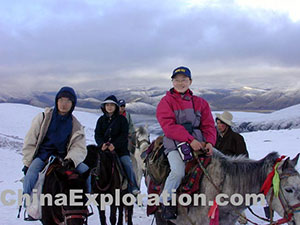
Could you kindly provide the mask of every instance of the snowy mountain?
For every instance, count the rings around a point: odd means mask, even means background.
[[[250,110],[255,111],[269,111],[281,109],[300,103],[300,90],[296,89],[262,89],[246,87],[231,89],[201,89],[192,86],[192,89],[196,95],[200,96],[207,100],[210,103],[212,110],[239,110],[246,111]],[[77,106],[85,108],[98,109],[102,101],[108,96],[112,94],[116,95],[116,97],[125,99],[128,103],[128,110],[133,113],[152,114],[160,99],[164,96],[166,89],[156,88],[142,88],[130,89],[122,89],[110,91],[93,90],[89,91],[78,91],[78,102]],[[26,94],[17,92],[11,93],[0,93],[0,103],[19,103],[28,104],[41,107],[52,106],[53,104],[56,92],[34,92]]]
[[[22,176],[22,161],[21,150],[24,138],[30,126],[33,117],[44,109],[22,104],[1,103],[0,106],[0,171],[0,193],[8,189],[16,192],[23,187],[19,181]],[[251,159],[259,159],[263,157],[271,151],[277,151],[282,154],[293,157],[299,152],[300,138],[300,129],[290,129],[286,130],[274,130],[253,132],[243,133]],[[300,106],[295,106],[269,114],[241,112],[234,112],[234,119],[238,124],[242,121],[250,121],[257,124],[262,123],[262,121],[273,123],[279,123],[280,121],[291,122],[296,120],[299,114]],[[93,133],[96,122],[100,114],[99,112],[85,112],[75,110],[74,114],[84,126],[88,144],[94,143]],[[10,206],[6,206],[0,200],[0,212],[1,216],[0,225],[27,224],[41,224],[38,222],[26,222],[21,219],[16,218],[18,206],[14,204]],[[151,134],[150,138],[152,139],[161,131],[153,116],[147,115],[135,114],[134,118],[136,125],[140,125],[148,123]],[[135,224],[141,224],[150,225],[152,222],[152,216],[146,217],[146,208],[135,206],[133,220]],[[89,218],[89,224],[94,225],[99,224],[98,212],[94,206],[94,215]],[[251,208],[260,215],[264,215],[262,206],[258,205]],[[257,223],[263,223],[256,218],[246,211],[247,217]],[[17,199],[17,195],[8,195],[7,198],[12,199]],[[146,193],[146,189],[142,182],[142,193]],[[277,215],[274,219],[278,219]]]

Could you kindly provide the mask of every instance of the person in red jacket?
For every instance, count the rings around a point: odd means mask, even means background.
[[[157,107],[156,117],[165,135],[163,142],[171,170],[166,180],[164,188],[164,193],[168,193],[171,196],[172,190],[176,190],[179,186],[185,174],[185,163],[179,154],[177,145],[180,143],[185,142],[189,144],[193,151],[199,151],[203,149],[207,150],[207,155],[212,155],[213,147],[216,141],[216,131],[212,114],[208,103],[203,98],[193,95],[193,92],[189,88],[192,83],[191,74],[190,70],[186,67],[181,66],[175,69],[174,70],[171,77],[173,86],[160,101]],[[167,198],[167,203],[163,202],[163,206],[162,215],[165,220],[176,219],[177,215],[177,207],[170,205],[171,197]]]

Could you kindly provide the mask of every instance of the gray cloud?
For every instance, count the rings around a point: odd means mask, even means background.
[[[55,89],[61,85],[68,84],[80,89],[131,87],[135,85],[169,86],[170,74],[173,68],[179,65],[187,65],[193,70],[194,86],[202,87],[254,85],[263,86],[278,86],[293,83],[299,79],[299,69],[300,55],[299,50],[300,23],[292,22],[286,15],[264,10],[241,9],[231,1],[225,1],[223,5],[208,5],[196,8],[184,7],[183,1],[129,1],[84,1],[80,0],[16,1],[7,0],[0,10],[0,70],[1,88]]]

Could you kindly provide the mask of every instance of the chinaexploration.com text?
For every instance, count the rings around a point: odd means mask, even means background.
[[[165,192],[160,195],[156,194],[139,194],[135,196],[129,193],[126,194],[121,197],[120,190],[116,188],[115,192],[115,196],[108,194],[96,194],[98,193],[91,194],[85,193],[87,201],[85,204],[87,206],[93,204],[97,206],[100,205],[101,210],[104,210],[106,206],[110,206],[113,202],[116,206],[120,206],[121,202],[126,206],[130,206],[136,203],[140,206],[143,205],[143,199],[147,199],[147,205],[152,206],[158,206],[160,202],[166,205],[174,205],[179,204],[183,206],[212,206],[214,201],[207,201],[206,194],[194,194],[190,195],[185,193],[179,195],[177,200],[177,193],[173,189],[171,195]],[[46,205],[50,206],[54,205],[59,206],[64,206],[68,205],[73,206],[83,206],[83,191],[76,189],[70,191],[69,197],[63,193],[56,194],[54,197],[50,194],[40,194],[39,199],[42,206]],[[245,194],[245,196],[237,193],[229,196],[223,193],[219,193],[215,198],[216,204],[220,206],[225,206],[229,204],[236,206],[244,205],[246,206],[257,205],[259,201],[261,205],[265,205],[266,202],[264,194]],[[30,195],[26,194],[23,194],[20,188],[17,193],[12,190],[8,189],[1,192],[1,203],[5,206],[13,206],[17,201],[18,205],[22,205],[22,199],[25,200],[26,205],[30,205]],[[37,190],[33,189],[32,199],[34,204],[38,202],[38,197]],[[171,197],[171,202],[167,201],[169,197]],[[96,200],[99,195],[98,203]]]

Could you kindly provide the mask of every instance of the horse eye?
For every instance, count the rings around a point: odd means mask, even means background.
[[[285,188],[285,191],[289,193],[293,193],[293,189],[291,188]]]

